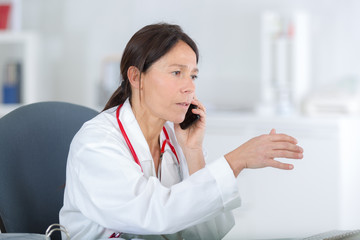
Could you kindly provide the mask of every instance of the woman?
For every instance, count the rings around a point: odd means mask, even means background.
[[[245,168],[258,168],[270,166],[282,169],[293,169],[292,165],[279,162],[273,159],[277,157],[298,159],[302,158],[302,151],[294,138],[283,134],[276,134],[273,129],[270,134],[260,136],[252,139],[231,152],[209,164],[205,163],[202,145],[205,132],[206,118],[206,109],[195,95],[195,85],[194,81],[197,77],[198,50],[196,44],[177,25],[161,24],[147,25],[137,32],[130,40],[125,48],[121,62],[122,83],[110,99],[103,112],[83,125],[72,141],[68,157],[66,185],[63,207],[60,212],[60,221],[69,231],[72,239],[96,239],[113,237],[151,239],[220,239],[235,225],[231,210],[240,206],[240,200],[236,182],[237,175]],[[188,128],[184,130],[178,126],[183,121],[190,104],[198,106],[191,111],[201,118]]]

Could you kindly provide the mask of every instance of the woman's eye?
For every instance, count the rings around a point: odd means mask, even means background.
[[[195,80],[199,77],[196,75],[191,75],[191,77],[194,81]]]
[[[181,72],[179,71],[174,71],[171,73],[175,76],[179,76]]]

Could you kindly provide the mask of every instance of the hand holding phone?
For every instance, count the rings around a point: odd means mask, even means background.
[[[197,108],[197,106],[191,103],[185,116],[185,117],[184,121],[181,123],[180,124],[181,129],[185,130],[186,129],[192,125],[194,123],[200,118],[200,115],[192,113],[192,109]]]

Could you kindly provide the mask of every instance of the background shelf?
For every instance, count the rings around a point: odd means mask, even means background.
[[[39,39],[38,35],[32,32],[22,32],[0,31],[0,50],[2,53],[0,57],[0,85],[2,86],[5,76],[5,64],[10,61],[17,61],[21,63],[22,68],[20,90],[20,100],[19,104],[4,104],[2,101],[2,88],[0,94],[1,98],[0,107],[0,117],[19,106],[25,104],[27,104],[38,101],[40,96],[38,92],[40,88],[39,84],[38,67]]]

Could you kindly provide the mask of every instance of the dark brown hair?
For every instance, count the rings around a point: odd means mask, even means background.
[[[190,46],[195,53],[197,63],[199,56],[198,49],[195,43],[188,35],[184,33],[180,26],[163,23],[159,23],[157,24],[147,25],[134,34],[125,47],[120,64],[120,70],[122,81],[121,85],[120,85],[107,102],[103,111],[113,107],[124,103],[127,98],[131,98],[132,93],[130,83],[127,74],[129,67],[134,66],[140,71],[140,75],[148,70],[151,65],[171,50],[171,49],[179,40],[183,41]]]

